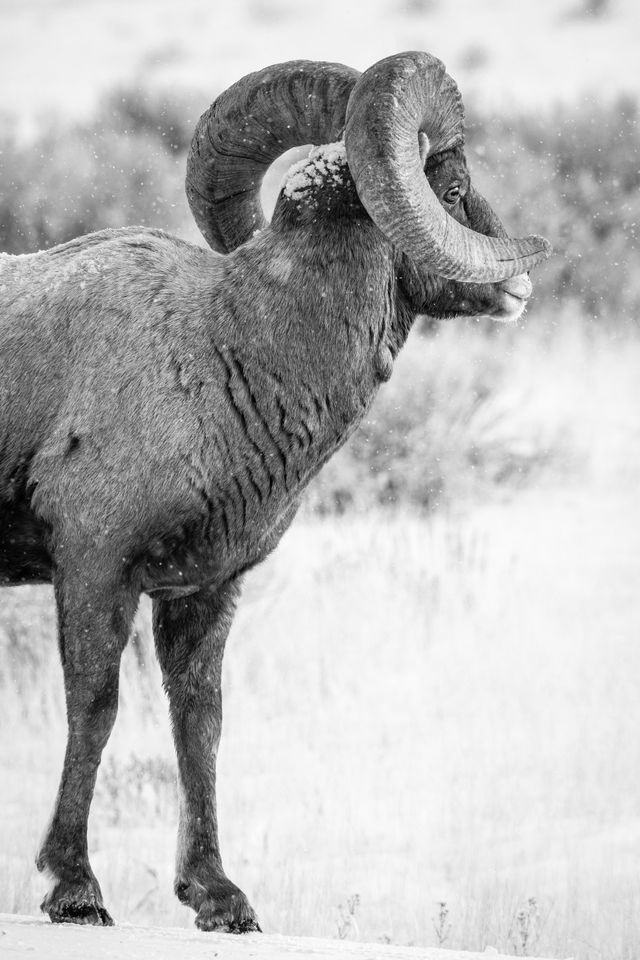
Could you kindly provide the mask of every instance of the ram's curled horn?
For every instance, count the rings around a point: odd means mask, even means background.
[[[550,247],[546,240],[535,236],[519,239],[486,236],[464,227],[446,212],[429,186],[420,158],[419,133],[427,134],[430,155],[463,144],[463,109],[457,85],[447,74],[441,61],[425,52],[408,52],[381,60],[362,74],[349,100],[345,138],[348,162],[360,199],[374,221],[394,243],[417,264],[446,278],[470,282],[498,282],[527,271],[549,255]]]
[[[260,199],[260,188],[265,172],[271,163],[288,149],[305,144],[321,144],[337,140],[344,130],[347,101],[360,72],[340,64],[299,60],[274,65],[248,75],[221,94],[199,120],[193,139],[187,163],[186,190],[190,206],[198,226],[211,247],[223,253],[233,250],[266,225]]]

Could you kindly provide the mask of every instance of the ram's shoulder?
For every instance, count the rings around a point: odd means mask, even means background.
[[[44,254],[50,263],[58,265],[72,261],[105,265],[124,263],[145,268],[154,266],[165,267],[174,263],[181,266],[193,263],[200,266],[206,261],[215,262],[220,259],[220,255],[161,230],[139,226],[104,230],[86,235],[47,250]]]
[[[155,268],[166,269],[174,265],[181,268],[187,268],[192,265],[200,269],[208,263],[213,266],[221,259],[219,254],[158,229],[136,226],[97,231],[41,251],[22,255],[0,254],[0,273],[5,279],[42,275],[50,272],[67,276],[77,271],[86,273],[90,276],[112,268],[129,268],[133,271],[140,267],[144,272]]]

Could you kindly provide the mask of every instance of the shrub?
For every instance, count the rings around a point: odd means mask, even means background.
[[[189,213],[184,194],[184,154],[187,142],[186,124],[182,126],[168,108],[141,95],[117,92],[105,101],[95,121],[62,129],[48,129],[35,144],[19,144],[9,123],[0,134],[0,147],[2,195],[0,199],[0,249],[12,253],[30,252],[64,242],[81,234],[104,228],[136,224],[183,232]]]
[[[610,105],[588,102],[580,109],[558,108],[547,116],[489,117],[471,125],[468,131],[469,158],[474,180],[487,194],[511,233],[539,232],[551,239],[555,255],[536,274],[536,300],[549,306],[572,299],[582,307],[589,319],[603,320],[618,327],[637,327],[640,310],[640,268],[636,254],[640,216],[640,131],[637,102],[625,96]]]
[[[549,417],[537,405],[540,394],[551,385],[548,377],[540,379],[540,360],[547,349],[537,336],[503,328],[489,337],[481,324],[445,323],[428,339],[418,333],[398,358],[393,378],[382,388],[365,420],[345,447],[326,466],[310,488],[306,508],[322,514],[376,506],[406,506],[429,511],[458,502],[489,499],[514,491],[540,478],[543,470],[573,468],[573,449],[568,437],[573,409]]]

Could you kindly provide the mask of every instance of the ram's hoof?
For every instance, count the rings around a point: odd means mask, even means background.
[[[255,932],[262,932],[256,916],[244,895],[240,893],[241,902],[238,895],[234,894],[225,901],[217,902],[210,900],[205,900],[201,906],[195,918],[195,924],[201,930],[209,932],[213,931],[240,934]]]
[[[182,902],[192,907],[196,912],[195,924],[201,930],[209,932],[213,931],[240,934],[261,931],[256,915],[243,892],[226,878],[218,876],[210,877],[210,882],[206,883],[196,880],[190,882],[185,880],[177,881],[175,887],[176,894]]]
[[[95,890],[91,882],[82,882],[72,883],[59,881],[41,903],[41,910],[49,915],[51,922],[56,923],[68,923],[113,926],[113,920],[104,906],[99,889]]]

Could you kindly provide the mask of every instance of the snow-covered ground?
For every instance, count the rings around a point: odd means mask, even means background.
[[[303,938],[267,936],[255,934],[242,937],[201,933],[177,929],[140,927],[128,925],[107,929],[86,927],[52,926],[46,921],[37,921],[27,917],[0,915],[0,956],[13,958],[28,957],[32,960],[85,960],[89,956],[94,960],[121,960],[125,957],[137,960],[173,960],[187,956],[192,960],[209,960],[213,957],[220,957],[224,960],[246,960],[257,957],[261,960],[285,960],[289,957],[319,960],[489,960],[511,960],[506,955],[455,951],[405,947]]]
[[[342,61],[362,70],[381,57],[405,49],[426,49],[443,59],[463,90],[466,99],[491,107],[538,106],[590,96],[608,98],[621,91],[640,92],[637,52],[640,35],[640,5],[634,0],[536,0],[431,0],[321,0],[241,0],[225,4],[200,0],[2,0],[0,7],[0,108],[19,115],[24,129],[33,129],[34,119],[88,114],[102,92],[116,85],[158,86],[169,92],[184,89],[202,92],[203,101],[248,71],[282,60],[304,58]],[[601,6],[601,15],[585,11]]]

